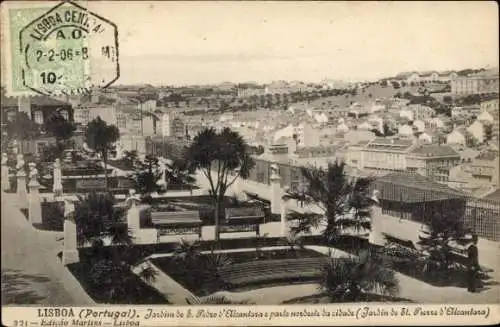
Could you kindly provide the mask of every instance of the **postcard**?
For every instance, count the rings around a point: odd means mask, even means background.
[[[16,327],[65,326],[183,326],[488,325],[500,322],[500,225],[498,12],[496,2],[360,1],[4,1],[1,5],[1,141],[2,325]]]

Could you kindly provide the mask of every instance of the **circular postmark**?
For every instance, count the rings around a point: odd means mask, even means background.
[[[110,21],[70,1],[66,1],[59,4],[25,26],[19,33],[19,43],[23,64],[21,70],[23,85],[37,93],[51,96],[67,94],[87,94],[94,88],[106,88],[119,78],[118,41],[118,33],[116,25]]]

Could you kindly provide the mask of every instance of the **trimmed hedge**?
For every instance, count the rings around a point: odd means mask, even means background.
[[[64,202],[60,201],[60,202],[41,202],[42,216],[42,224],[40,227],[41,229],[53,231],[64,231]]]

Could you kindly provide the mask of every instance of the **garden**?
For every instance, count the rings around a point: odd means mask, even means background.
[[[201,252],[191,247],[196,245],[183,243],[177,248],[172,256],[158,257],[151,259],[152,263],[194,294],[198,296],[205,296],[220,290],[242,291],[254,288],[258,288],[295,283],[304,283],[317,281],[320,276],[320,269],[327,257],[319,252],[303,248],[299,249],[287,249],[265,250],[259,249],[243,251],[239,248],[236,252],[225,251],[216,253],[213,249],[209,252]]]
[[[168,294],[162,294],[153,287],[156,277],[156,270],[146,266],[137,273],[132,271],[153,254],[152,263],[196,296],[210,295],[219,291],[244,292],[249,290],[297,283],[318,285],[316,295],[290,299],[288,303],[308,303],[382,301],[408,301],[398,297],[400,286],[396,271],[435,286],[468,286],[463,283],[471,263],[468,258],[451,246],[453,242],[469,246],[468,234],[458,222],[452,210],[446,210],[423,217],[430,230],[421,235],[418,248],[412,248],[389,239],[387,246],[377,247],[369,244],[365,236],[371,229],[371,209],[374,204],[371,187],[373,180],[366,178],[351,179],[346,173],[345,164],[340,161],[330,164],[327,169],[304,167],[301,172],[309,187],[299,193],[288,191],[282,199],[286,201],[297,201],[320,208],[324,214],[293,212],[287,216],[296,223],[291,225],[288,237],[272,235],[248,238],[220,239],[221,228],[227,224],[225,213],[226,208],[259,208],[266,213],[266,222],[277,219],[268,213],[268,204],[254,197],[249,201],[239,201],[225,193],[238,178],[247,178],[254,163],[241,136],[227,128],[219,132],[209,128],[195,136],[183,157],[165,162],[151,155],[139,158],[136,153],[128,153],[121,163],[111,162],[130,171],[130,175],[120,177],[108,176],[108,154],[120,136],[116,127],[108,125],[99,118],[87,125],[86,132],[86,144],[101,156],[104,168],[78,156],[78,152],[70,151],[62,168],[63,173],[90,175],[103,172],[104,178],[103,193],[88,193],[92,187],[78,193],[84,193],[75,204],[74,218],[76,223],[80,257],[80,262],[68,265],[69,269],[96,302],[122,304],[165,304],[169,302]],[[131,187],[136,190],[142,203],[150,205],[153,211],[197,211],[204,225],[214,225],[214,239],[200,242],[160,243],[141,245],[136,244],[125,222],[125,213],[113,194]],[[171,190],[176,185],[194,185],[194,171],[204,174],[210,184],[208,196],[195,196],[160,199],[151,195]],[[63,202],[43,203],[42,204],[42,229],[61,230],[65,210]],[[58,150],[64,147],[71,129],[57,116],[51,124],[64,127],[56,140]],[[332,257],[330,253],[321,253],[307,246],[339,249],[348,253],[352,257]],[[321,227],[322,235],[312,235],[312,230]],[[354,235],[346,235],[345,230],[355,230]],[[110,239],[113,245],[104,245],[104,239]],[[488,278],[487,274],[478,274],[480,278]],[[64,150],[57,154],[63,159]]]

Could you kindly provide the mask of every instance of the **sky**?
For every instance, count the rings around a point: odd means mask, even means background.
[[[130,84],[143,83],[173,85],[255,81],[265,83],[275,80],[298,80],[317,82],[325,78],[355,80],[393,76],[400,71],[419,70],[442,70],[498,66],[498,9],[495,2],[301,2],[152,2],[148,1],[104,2],[80,2],[88,8],[118,25],[121,74],[118,84]]]

